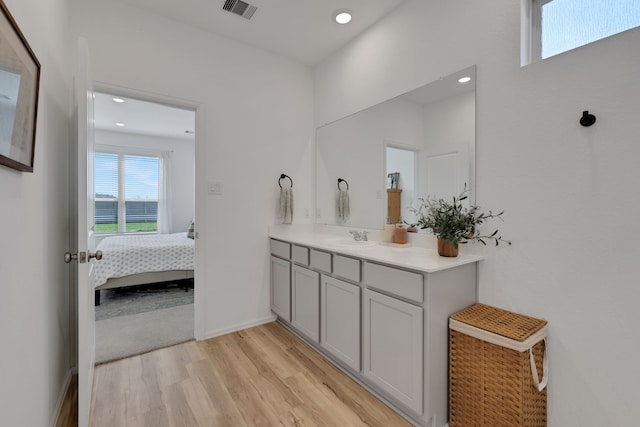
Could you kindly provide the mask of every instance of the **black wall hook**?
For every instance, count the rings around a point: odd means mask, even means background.
[[[592,114],[589,113],[589,111],[583,111],[583,114],[579,121],[582,126],[587,127],[592,126],[596,121],[596,117]]]
[[[293,186],[293,182],[291,178],[287,175],[283,173],[282,175],[281,173],[279,180],[278,179],[278,184],[281,189],[283,188],[281,182],[283,179],[288,178],[290,182],[291,186],[290,184],[291,189]]]

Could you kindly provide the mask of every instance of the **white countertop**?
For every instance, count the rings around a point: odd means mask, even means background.
[[[435,249],[411,246],[407,247],[393,247],[378,243],[372,246],[360,247],[347,247],[331,243],[339,237],[346,239],[352,238],[346,232],[342,235],[328,234],[313,231],[296,229],[295,227],[271,227],[268,237],[330,252],[388,264],[409,269],[430,273],[452,268],[482,260],[482,256],[462,254],[454,258],[440,257]]]

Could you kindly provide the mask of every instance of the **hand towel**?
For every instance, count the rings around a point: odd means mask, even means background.
[[[338,193],[337,204],[337,211],[338,219],[345,222],[349,219],[350,215],[350,208],[349,195],[348,190],[344,190],[340,189]]]
[[[281,188],[280,195],[280,216],[283,220],[283,224],[291,224],[293,216],[293,193],[291,187]]]

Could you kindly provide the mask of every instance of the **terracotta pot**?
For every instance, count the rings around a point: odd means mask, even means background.
[[[437,238],[438,244],[438,255],[445,257],[458,257],[458,249],[451,243],[444,238],[439,237]]]

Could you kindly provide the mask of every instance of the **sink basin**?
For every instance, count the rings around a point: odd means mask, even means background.
[[[325,243],[329,245],[334,246],[346,248],[358,248],[375,246],[378,243],[374,241],[356,241],[352,239],[344,238],[335,238],[333,239],[325,239]]]

